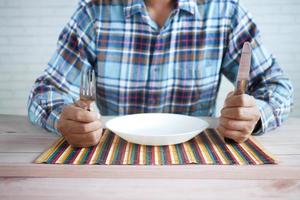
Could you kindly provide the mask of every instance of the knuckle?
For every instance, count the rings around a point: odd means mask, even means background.
[[[83,119],[82,112],[78,111],[76,111],[74,115],[75,119],[79,121],[81,121]]]
[[[259,112],[258,107],[254,115],[254,116],[256,120],[259,120],[261,116],[260,111]]]
[[[240,137],[236,138],[236,142],[241,143],[243,143],[246,139],[246,137],[244,136],[238,136]]]
[[[244,93],[243,96],[242,94],[239,101],[241,106],[245,106],[247,103],[247,97]]]
[[[104,128],[102,126],[99,131],[99,136],[100,134],[99,142],[101,138],[102,137]]]
[[[87,113],[89,114],[89,119],[90,117],[91,121],[96,121],[97,119],[97,113],[95,112],[89,112],[91,113]]]
[[[69,106],[63,106],[62,110],[61,114],[62,113],[63,116],[67,111]]]
[[[254,125],[248,125],[246,131],[246,133],[251,133],[253,131],[254,127]]]
[[[228,96],[233,96],[234,95],[234,91],[230,91],[227,95]]]
[[[224,104],[227,106],[231,106],[233,103],[232,99],[233,101],[233,97],[232,96],[228,96],[225,100]]]
[[[64,119],[60,118],[58,121],[57,126],[58,131],[62,133],[65,133],[67,128],[67,125]]]
[[[96,115],[94,114],[96,113],[90,112],[82,111],[80,112],[81,118],[80,120],[84,121],[83,120],[90,123],[93,122],[95,122],[97,119]]]
[[[95,143],[97,142],[98,138],[97,139],[97,134],[95,133],[93,133],[91,139],[92,142]]]
[[[255,97],[250,95],[249,98],[251,102],[255,105],[256,105]]]
[[[243,118],[244,114],[244,112],[242,108],[237,108],[236,112],[236,116],[239,118]]]
[[[94,146],[98,144],[98,141],[94,141],[89,144],[90,146]]]
[[[58,125],[57,128],[59,132],[63,135],[65,135],[65,131],[66,132],[63,126],[62,125]]]
[[[84,133],[88,132],[88,126],[85,124],[80,124],[78,128],[79,131]]]
[[[231,135],[230,131],[227,129],[222,125],[217,128],[217,129],[220,134],[225,137],[227,137]]]
[[[69,145],[72,145],[70,146],[76,148],[81,147],[80,143],[79,142],[74,140],[70,137],[66,137],[66,139]]]
[[[101,129],[102,127],[102,122],[99,120],[98,119],[96,125],[97,123],[97,129]]]
[[[227,124],[228,128],[234,129],[235,125],[235,122],[232,120],[227,120]]]
[[[246,133],[250,133],[251,132],[251,128],[249,127],[244,127],[242,131],[246,134]]]
[[[221,116],[225,116],[226,112],[225,108],[222,108],[220,112],[221,114]]]
[[[256,114],[255,117],[257,122],[261,117],[261,115],[260,114]]]
[[[92,140],[89,144],[89,146],[94,146],[98,144],[98,140]]]
[[[229,130],[225,128],[224,127],[221,131],[222,135],[225,136],[230,136],[231,135]]]
[[[224,127],[229,128],[231,127],[231,123],[230,120],[223,120],[223,123]]]
[[[69,111],[73,109],[72,105],[66,105],[64,106],[63,106],[61,114],[64,116],[68,113],[71,112]]]
[[[80,108],[84,109],[87,108],[87,104],[83,101],[80,100],[76,102],[75,105]]]
[[[94,145],[98,144],[99,140],[98,133],[97,132],[93,132],[90,137],[90,144]]]
[[[250,128],[250,126],[249,125],[245,125],[241,127],[243,128],[240,130],[244,131],[242,132],[245,133],[249,132]]]
[[[242,142],[245,142],[248,138],[248,133],[246,133],[242,135],[241,134],[240,138]]]
[[[231,136],[232,135],[230,130],[225,129],[227,130],[224,131],[224,135],[227,136]]]
[[[224,117],[220,117],[220,125],[223,125],[224,126],[225,122],[226,124],[226,119]],[[222,127],[221,127],[222,130],[224,128]]]
[[[228,95],[225,99],[224,103],[226,106],[229,102],[231,97],[229,96]]]
[[[238,138],[234,140],[238,143],[243,143],[243,140],[240,138]]]
[[[57,123],[57,128],[60,132],[62,130],[63,126],[62,127],[63,122],[62,124],[62,118],[60,118]]]
[[[243,142],[247,141],[248,137],[243,137],[242,139],[242,143]]]

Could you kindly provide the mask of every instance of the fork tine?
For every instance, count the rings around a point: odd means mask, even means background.
[[[81,81],[80,90],[80,100],[87,101],[88,103],[88,111],[89,109],[90,103],[96,100],[96,85],[95,87],[96,82],[95,73],[93,69],[86,69],[82,71]]]
[[[93,82],[91,81],[93,81],[92,77],[93,79],[92,74],[93,70],[91,69],[89,69],[89,71],[88,78],[89,76],[88,81],[88,87],[89,85],[88,89],[89,95],[92,99],[93,92],[92,87],[93,89]]]
[[[84,95],[84,76],[85,78],[84,73],[86,71],[82,71],[81,78],[80,91],[80,96]]]
[[[89,81],[88,76],[89,70],[88,68],[85,72],[85,80],[84,84],[85,88],[85,94],[87,97],[88,93],[88,79]]]
[[[88,90],[89,96],[91,96],[92,95],[91,90],[91,85],[92,87],[91,80],[92,82],[91,78],[92,74],[92,70],[90,69],[89,68],[88,75],[88,87],[89,85]]]

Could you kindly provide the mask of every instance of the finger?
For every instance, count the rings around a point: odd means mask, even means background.
[[[70,106],[65,106],[63,109],[63,113],[65,118],[70,120],[82,122],[87,123],[95,121],[98,119],[100,119],[100,115],[96,112],[91,112],[75,106],[73,105],[68,105]]]
[[[259,119],[260,117],[260,113],[257,107],[226,107],[221,110],[221,116],[226,118],[238,120],[253,121],[255,121]]]
[[[221,125],[219,125],[218,128],[217,128],[220,133],[223,137],[234,139],[240,137],[238,136],[243,135],[240,131],[236,131],[228,129]]]
[[[221,125],[225,128],[231,130],[242,131],[240,132],[250,133],[252,132],[254,128],[256,123],[253,121],[245,121],[235,120],[227,118],[221,117],[220,120],[220,125]]]
[[[248,139],[248,135],[244,134],[243,132],[231,130],[227,129],[221,125],[219,125],[219,127],[217,129],[219,132],[223,137],[232,139],[237,142],[240,143],[241,143],[247,140]]]
[[[254,97],[246,94],[241,94],[243,95],[233,95],[226,98],[224,105],[226,107],[251,107],[256,106],[256,103]]]
[[[99,143],[101,137],[102,131],[103,130],[96,130],[98,131],[91,132],[87,134],[78,134],[68,135],[70,136],[66,138],[68,142],[68,143],[74,147],[88,147],[93,146]]]
[[[98,120],[88,123],[84,123],[71,120],[66,120],[65,122],[67,127],[69,127],[68,131],[71,133],[76,134],[87,134],[91,132],[96,131],[102,128],[102,124],[100,120]]]

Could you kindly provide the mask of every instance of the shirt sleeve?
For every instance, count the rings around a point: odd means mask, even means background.
[[[232,25],[231,30],[228,36],[227,47],[223,59],[221,71],[233,83],[236,81],[237,73],[243,45],[246,41],[250,42],[253,50],[250,73],[250,79],[248,84],[247,93],[255,97],[257,105],[261,114],[261,118],[257,128],[255,130],[254,135],[259,135],[275,128],[281,125],[283,121],[287,118],[293,103],[293,89],[290,80],[284,73],[282,69],[278,64],[274,56],[266,50],[262,43],[259,31],[251,16],[237,0],[234,5],[234,6],[231,24]]]
[[[48,130],[59,134],[57,127],[57,123],[63,106],[72,103],[79,98],[79,93],[80,77],[82,69],[93,67],[95,63],[96,57],[94,52],[95,48],[95,40],[94,19],[92,11],[86,3],[82,3],[80,2],[78,7],[68,23],[60,34],[57,45],[57,48],[52,58],[43,73],[36,81],[30,93],[28,103],[28,116],[31,122]]]

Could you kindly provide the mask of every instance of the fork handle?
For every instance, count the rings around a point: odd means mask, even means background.
[[[246,92],[248,81],[249,80],[245,80],[246,79],[242,80],[238,80],[236,84],[236,88],[235,89],[234,94],[237,95],[245,94]]]

